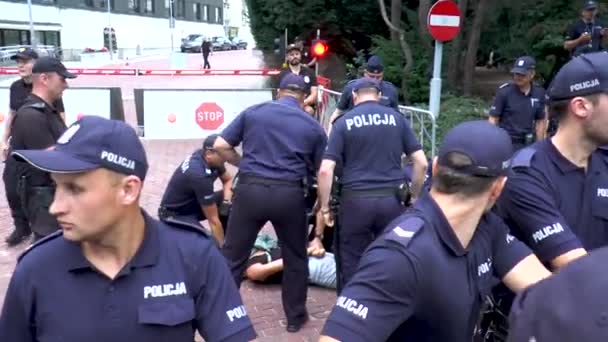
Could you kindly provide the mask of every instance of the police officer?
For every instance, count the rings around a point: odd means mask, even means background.
[[[314,114],[315,107],[317,99],[318,82],[314,71],[307,66],[302,64],[302,54],[301,45],[297,44],[291,44],[287,47],[286,58],[288,63],[287,67],[282,69],[278,77],[280,83],[285,76],[291,74],[300,75],[304,80],[306,85],[305,89],[304,110],[311,115]]]
[[[174,172],[167,186],[161,202],[158,215],[161,220],[169,218],[180,220],[184,219],[189,222],[199,222],[207,219],[213,235],[220,246],[224,244],[224,230],[227,226],[228,210],[232,196],[232,176],[225,170],[224,161],[213,147],[218,135],[213,133],[204,140],[202,149],[198,149],[182,162]],[[223,190],[214,192],[214,182],[219,177],[223,185]]]
[[[545,107],[545,91],[540,87],[535,85],[533,82],[535,75],[535,61],[532,57],[526,56],[522,56],[516,60],[511,72],[513,75],[513,82],[502,84],[498,90],[489,113],[489,121],[494,124],[506,130],[511,137],[515,151],[545,138],[547,127],[547,123]]]
[[[226,127],[214,145],[225,157],[228,162],[239,167],[230,217],[223,252],[228,261],[236,284],[240,286],[247,261],[259,230],[268,221],[272,222],[281,245],[284,268],[282,284],[283,307],[287,318],[287,332],[297,332],[308,319],[306,308],[308,270],[306,249],[307,245],[307,226],[304,179],[309,178],[318,169],[327,140],[324,130],[312,117],[302,110],[307,84],[301,76],[289,73],[281,80],[278,100],[255,105],[245,110]],[[242,143],[242,159],[233,148]]]
[[[587,1],[586,0],[581,12],[581,18],[576,21],[570,28],[567,33],[564,44],[564,49],[569,50],[572,57],[576,57],[582,54],[601,51],[608,35],[608,29],[601,20],[596,18],[597,12],[597,3],[594,1]]]
[[[515,155],[512,162],[512,171],[503,194],[497,204],[497,213],[505,219],[515,235],[530,246],[540,259],[556,270],[572,260],[585,254],[588,250],[608,245],[608,166],[608,151],[598,147],[608,144],[608,97],[605,93],[608,89],[608,54],[599,52],[582,55],[573,59],[562,67],[555,77],[548,90],[550,111],[560,121],[556,133],[551,139],[538,142]]]
[[[17,163],[11,158],[6,158],[9,154],[9,140],[11,135],[12,121],[17,111],[25,102],[32,90],[32,68],[36,59],[38,58],[38,54],[31,48],[20,48],[16,54],[10,58],[16,61],[20,79],[12,83],[10,87],[10,93],[9,110],[2,139],[2,150],[5,161],[5,166],[3,172],[3,179],[5,187],[5,192],[15,227],[14,231],[7,237],[6,241],[9,246],[13,246],[18,244],[31,235],[31,230],[27,219],[17,190],[18,176]],[[61,117],[64,119],[64,109],[62,100],[58,99],[53,105],[59,112]],[[36,134],[34,131],[29,134]]]
[[[58,108],[52,105],[61,98],[63,91],[68,87],[66,79],[76,78],[74,74],[69,73],[63,64],[57,59],[50,57],[41,57],[35,63],[32,70],[32,93],[18,111],[13,119],[11,133],[11,150],[24,150],[48,148],[53,145],[66,128],[64,121],[61,117]],[[56,220],[47,212],[53,197],[53,183],[48,174],[25,163],[20,163],[16,167],[19,181],[18,186],[19,195],[36,240],[57,230],[58,226]]]
[[[364,73],[364,77],[374,79],[380,81],[380,88],[381,94],[379,102],[383,105],[399,110],[398,105],[399,94],[397,88],[390,82],[383,80],[384,73],[384,69],[382,61],[378,56],[371,56],[368,61]],[[330,117],[330,122],[333,126],[334,121],[348,111],[353,108],[354,104],[352,93],[352,89],[357,80],[352,80],[346,84],[335,110]]]
[[[338,341],[360,342],[383,341],[472,341],[482,299],[498,277],[516,292],[546,277],[550,274],[525,245],[510,235],[502,220],[489,211],[498,197],[504,184],[509,159],[513,153],[510,138],[504,131],[484,121],[473,121],[460,124],[448,132],[433,166],[433,180],[431,191],[420,198],[412,208],[389,225],[382,236],[372,243],[363,256],[356,274],[343,290],[322,331],[321,342]]]
[[[608,286],[608,275],[605,270],[606,260],[608,260],[608,248],[604,247],[590,252],[589,256],[573,262],[565,267],[553,276],[535,285],[530,287],[520,294],[514,303],[510,317],[511,328],[509,332],[508,342],[531,341],[579,341],[583,342],[602,341],[608,341],[608,331],[605,327],[606,319],[606,308],[608,304],[605,291]]]
[[[322,213],[328,226],[333,225],[329,206],[330,196],[336,165],[341,165],[341,192],[339,216],[339,240],[337,248],[339,268],[340,284],[346,284],[353,275],[360,258],[365,249],[389,222],[401,214],[404,209],[397,190],[406,182],[400,160],[405,153],[413,162],[414,173],[411,192],[414,198],[418,196],[422,187],[427,167],[427,159],[408,122],[403,115],[391,108],[379,104],[380,86],[378,81],[367,78],[362,78],[352,85],[355,107],[336,122],[330,136],[329,141],[318,176],[319,198]]]
[[[195,329],[208,341],[248,341],[256,336],[222,256],[206,234],[195,225],[191,226],[179,223],[171,225],[157,221],[140,208],[139,201],[148,166],[145,151],[135,131],[125,123],[94,116],[87,116],[71,125],[52,150],[18,150],[13,153],[36,167],[49,172],[58,186],[50,211],[60,222],[62,229],[35,244],[21,256],[11,279],[0,319],[0,340],[26,342],[55,340],[74,341],[149,341],[193,341]]]

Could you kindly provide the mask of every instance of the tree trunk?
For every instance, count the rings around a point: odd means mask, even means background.
[[[430,50],[432,39],[428,30],[427,24],[427,20],[429,9],[430,11],[431,0],[419,0],[418,17],[419,31],[420,41],[422,42],[423,46],[426,50]],[[468,0],[464,0],[465,2]]]
[[[409,99],[407,85],[407,77],[413,65],[413,58],[412,51],[410,47],[405,38],[405,32],[399,28],[394,26],[389,19],[387,13],[385,5],[384,0],[378,0],[379,5],[382,17],[385,23],[389,28],[393,32],[397,32],[399,36],[399,40],[401,48],[405,61],[402,71],[401,89],[405,103],[409,105]],[[402,0],[392,0],[392,2],[400,1]]]
[[[402,2],[399,0],[391,0],[391,24],[398,30],[391,30],[391,40],[396,43],[399,43],[399,31],[401,27]]]
[[[468,0],[460,0],[458,3],[459,9],[461,13],[461,31],[451,43],[451,50],[448,61],[447,80],[447,85],[453,90],[460,88],[461,84],[457,81],[462,79],[462,65],[463,55],[462,46],[463,46],[465,31],[464,29],[466,20],[466,15],[468,8]]]
[[[464,66],[463,85],[463,95],[468,96],[472,95],[473,86],[473,82],[477,58],[477,52],[478,50],[480,37],[485,11],[491,0],[479,0],[475,11],[474,18],[468,39],[467,49]]]

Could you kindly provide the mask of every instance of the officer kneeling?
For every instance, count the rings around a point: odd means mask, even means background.
[[[392,222],[381,236],[369,248],[363,256],[356,274],[343,290],[323,329],[321,341],[461,341],[472,341],[482,301],[498,278],[515,291],[520,291],[550,274],[526,246],[508,233],[508,228],[491,210],[505,183],[508,161],[512,154],[512,145],[507,132],[484,121],[473,121],[460,124],[448,132],[433,166],[433,180],[430,192],[422,196],[410,210]]]
[[[207,219],[213,235],[221,247],[224,242],[225,230],[227,226],[232,194],[232,176],[226,170],[224,160],[213,146],[218,135],[214,134],[207,137],[204,141],[202,149],[198,149],[190,156],[184,160],[174,172],[167,186],[161,202],[158,214],[160,220],[178,220],[197,224]],[[223,190],[214,192],[214,182],[219,177],[223,185]]]
[[[193,341],[195,329],[208,341],[242,341],[254,339],[256,335],[222,256],[209,239],[197,226],[164,224],[150,217],[138,204],[148,167],[145,151],[134,130],[125,123],[88,115],[72,125],[59,139],[53,150],[14,151],[15,155],[38,168],[49,172],[56,185],[56,192],[49,212],[60,222],[62,230],[41,240],[21,256],[10,282],[0,320],[0,341],[48,341],[52,340],[100,342],[163,341]]]

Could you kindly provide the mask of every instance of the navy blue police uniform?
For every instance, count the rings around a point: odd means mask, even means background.
[[[433,165],[432,159],[429,158],[427,161],[428,165],[427,172],[425,176],[425,178],[422,189],[424,191],[429,191],[432,181],[432,163]],[[414,174],[413,165],[412,163],[409,163],[404,166],[403,171],[405,176],[405,180],[411,188],[411,182],[412,184]]]
[[[571,57],[576,57],[583,54],[601,51],[603,49],[602,44],[603,35],[602,34],[602,30],[606,27],[602,20],[595,18],[588,22],[580,18],[574,23],[569,28],[566,35],[565,40],[576,40],[586,33],[590,34],[591,38],[589,42],[578,44],[571,52]],[[592,11],[597,9],[597,3],[594,1],[586,1],[583,10]]]
[[[507,342],[534,341],[538,342],[551,341],[608,341],[608,330],[606,329],[608,300],[606,293],[608,286],[608,275],[605,271],[608,254],[608,247],[604,247],[591,252],[588,256],[575,260],[567,265],[554,275],[530,287],[517,296],[510,314],[510,330]]]
[[[382,105],[394,108],[395,110],[399,110],[398,105],[399,93],[397,88],[390,82],[381,79],[380,84],[381,97],[379,103]],[[359,79],[350,81],[346,84],[342,92],[342,94],[336,108],[344,112],[352,109],[354,106],[352,95],[353,87]],[[366,71],[373,74],[379,74],[384,71],[382,61],[376,56],[371,56],[366,66]]]
[[[528,244],[542,261],[547,263],[559,256],[577,248],[594,249],[608,244],[608,174],[608,150],[599,148],[591,154],[586,169],[577,166],[564,157],[549,138],[522,150],[514,156],[512,163],[512,171],[496,207],[497,213],[506,220],[515,235]],[[556,76],[549,91],[551,102],[608,91],[608,56],[604,53],[593,53],[575,58],[565,65]]]
[[[492,212],[483,214],[468,246],[464,248],[442,211],[430,193],[423,193],[411,208],[388,225],[383,235],[373,242],[362,257],[356,274],[340,294],[336,304],[326,322],[321,334],[342,341],[356,342],[385,341],[472,341],[483,299],[494,285],[531,252],[525,245],[510,235],[504,222]],[[498,140],[496,128],[483,121],[486,133],[466,125],[448,135],[440,152],[439,165],[450,166],[440,158],[452,152],[466,153],[473,156],[476,163],[470,167],[490,175],[503,174],[506,170],[503,164],[511,155],[511,146],[506,134]],[[465,142],[477,134],[484,138],[492,138],[491,146],[482,139],[475,139],[477,146]],[[496,152],[490,155],[485,150],[489,148]]]
[[[273,224],[282,248],[284,267],[282,286],[283,306],[288,322],[288,330],[296,331],[307,318],[306,307],[308,269],[306,249],[308,232],[307,227],[304,179],[308,178],[318,170],[326,143],[327,137],[321,126],[301,108],[297,99],[291,96],[284,96],[278,100],[255,105],[242,112],[221,132],[221,137],[232,146],[242,145],[242,154],[233,197],[233,203],[223,252],[229,263],[235,282],[240,285],[249,255],[259,231],[268,220]],[[301,92],[305,92],[306,84],[300,75],[288,74],[281,81],[280,88]]]
[[[488,115],[499,119],[499,126],[507,131],[511,137],[515,152],[516,151],[535,142],[535,123],[546,119],[545,108],[545,92],[543,88],[532,83],[530,91],[526,94],[522,92],[516,84],[512,83],[505,83],[499,87]],[[535,68],[535,60],[531,57],[525,56],[517,59],[511,73],[524,74]]]
[[[170,217],[177,219],[184,219],[189,222],[197,222],[207,220],[201,207],[212,205],[217,206],[222,226],[226,231],[228,215],[228,211],[219,210],[227,205],[224,201],[224,194],[222,190],[218,191],[214,191],[214,182],[227,172],[223,164],[218,167],[213,167],[206,162],[204,156],[204,151],[212,149],[217,135],[211,135],[204,140],[203,148],[197,150],[185,159],[174,172],[167,186],[161,202],[158,214],[161,220]]]
[[[62,237],[62,231],[54,233],[36,243],[20,257],[9,285],[0,320],[0,341],[116,341],[193,341],[196,329],[208,341],[244,341],[254,339],[256,335],[221,254],[209,237],[196,227],[181,223],[167,224],[154,219],[143,212],[145,229],[143,241],[134,256],[113,280],[100,272],[87,260],[79,243]],[[148,168],[145,151],[134,130],[125,123],[93,116],[87,116],[73,124],[59,140],[53,151],[17,151],[13,153],[35,166],[54,173],[75,173],[104,168],[123,174],[138,176],[143,182]]]
[[[341,165],[341,193],[339,215],[340,228],[338,246],[342,284],[346,284],[355,272],[359,259],[366,248],[388,223],[403,212],[404,208],[397,195],[397,188],[405,182],[401,161],[404,154],[410,155],[421,148],[406,118],[400,113],[391,108],[381,105],[374,101],[368,101],[359,104],[336,121],[332,130],[324,158],[335,161],[337,165]],[[360,79],[353,88],[354,92],[366,88],[378,88],[378,82],[371,79]]]

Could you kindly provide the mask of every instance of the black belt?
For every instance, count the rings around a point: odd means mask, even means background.
[[[274,185],[279,185],[294,186],[303,187],[303,181],[294,181],[278,179],[264,177],[247,174],[240,174],[238,177],[238,182],[244,184],[251,184]]]
[[[159,219],[166,219],[164,218],[179,216],[178,213],[165,207],[161,206],[158,210],[158,215]]]
[[[511,139],[513,143],[524,144],[528,143],[526,136],[531,135],[533,135],[533,133],[529,133],[525,134],[510,134]]]
[[[390,188],[384,188],[362,189],[357,190],[353,189],[342,189],[341,198],[361,197],[373,197],[396,196],[396,187],[392,187]]]

